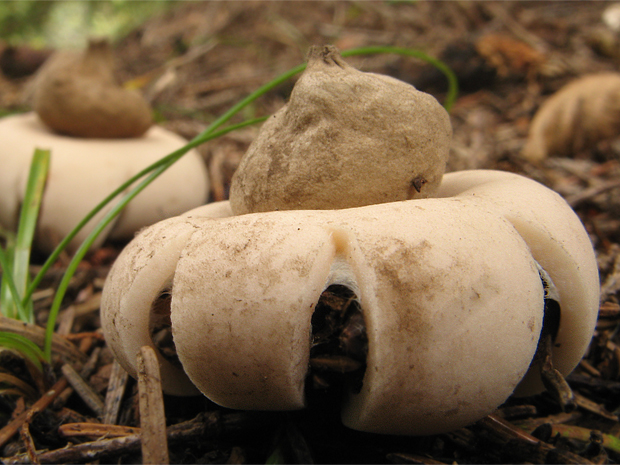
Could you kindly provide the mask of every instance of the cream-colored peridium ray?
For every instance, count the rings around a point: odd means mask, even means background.
[[[571,372],[580,360],[589,345],[594,329],[598,313],[600,286],[596,258],[589,238],[579,219],[568,205],[558,194],[531,180],[510,173],[490,170],[477,170],[450,173],[438,191],[438,197],[461,198],[469,197],[493,207],[514,226],[529,246],[533,257],[550,276],[560,295],[561,319],[553,350],[553,360],[555,368],[565,375]],[[542,383],[537,369],[532,369],[518,389],[519,394],[526,395],[542,390]]]
[[[542,322],[542,288],[537,269],[525,244],[508,222],[476,207],[471,201],[429,199],[334,211],[296,211],[264,213],[207,221],[193,233],[179,260],[174,280],[171,311],[173,332],[179,357],[192,382],[210,399],[227,407],[249,409],[290,409],[304,406],[304,383],[308,367],[312,311],[322,291],[331,283],[355,282],[369,337],[368,365],[361,394],[352,396],[343,416],[350,427],[371,431],[416,434],[449,429],[473,421],[505,401],[527,370],[534,353]],[[510,249],[510,268],[497,258]],[[343,272],[343,260],[351,270]],[[334,275],[334,262],[341,271]]]
[[[137,372],[136,363],[136,356],[142,346],[147,345],[156,348],[151,335],[155,317],[153,313],[158,300],[162,294],[171,291],[173,279],[180,254],[190,236],[205,219],[195,220],[186,217],[192,215],[195,210],[191,210],[184,215],[167,219],[145,229],[138,234],[135,240],[128,244],[116,260],[106,280],[101,302],[102,326],[108,344],[118,361],[128,373],[135,377]],[[160,352],[156,350],[161,366],[162,383],[166,392],[175,395],[195,395],[198,391],[182,370],[161,356]],[[199,207],[196,211],[201,211],[204,216],[211,218],[218,218],[232,215],[227,202],[218,202]]]
[[[136,357],[142,346],[147,345],[155,348],[151,334],[154,316],[152,312],[154,304],[163,292],[170,289],[180,251],[196,228],[190,219],[175,217],[159,223],[142,231],[136,240],[132,241],[122,252],[117,259],[107,278],[101,302],[102,326],[108,345],[123,368],[135,378],[137,374]],[[197,390],[182,370],[168,361],[156,350],[160,363],[162,382],[167,393],[175,395],[188,395],[197,394]]]
[[[312,313],[322,291],[333,282],[347,285],[357,292],[368,335],[367,365],[361,392],[346,397],[342,420],[353,429],[394,434],[426,434],[451,430],[472,422],[493,411],[512,393],[530,367],[541,329],[543,314],[543,289],[535,257],[555,281],[564,275],[553,266],[578,265],[581,273],[566,275],[587,295],[567,310],[586,321],[577,340],[591,337],[592,295],[598,293],[598,283],[591,282],[597,266],[582,249],[591,247],[574,213],[557,195],[533,181],[508,173],[471,172],[445,176],[445,198],[406,201],[341,210],[268,212],[231,217],[228,202],[208,205],[145,230],[118,259],[104,289],[102,312],[107,339],[124,365],[130,369],[138,346],[149,342],[150,316],[132,314],[149,312],[161,290],[168,288],[172,277],[171,321],[177,352],[189,379],[210,399],[227,407],[249,409],[290,409],[304,406],[304,383],[308,368]],[[529,190],[536,194],[537,204],[517,215],[510,207],[511,200]],[[546,250],[545,241],[562,244],[560,254],[576,253],[571,263],[531,251],[537,247]],[[162,375],[164,389],[178,391],[179,380]],[[563,367],[575,365],[583,353],[571,351],[559,354],[570,359]],[[538,218],[545,205],[557,209],[549,220]],[[559,333],[571,319],[562,317]],[[528,245],[527,240],[543,241],[542,245]],[[135,333],[138,341],[126,342]],[[173,246],[164,243],[175,237]]]
[[[38,247],[48,252],[76,226],[86,214],[123,182],[162,157],[187,144],[183,138],[160,127],[152,126],[143,137],[127,139],[91,139],[68,137],[55,134],[45,127],[33,112],[0,119],[0,224],[9,229],[15,229],[33,151],[37,147],[51,149],[51,164],[39,218],[36,240]],[[139,229],[168,217],[180,214],[203,203],[207,199],[209,186],[206,168],[199,154],[192,150],[171,167],[128,204],[122,215],[101,234],[93,247],[98,247],[108,237],[115,239],[129,239]],[[70,243],[70,250],[75,250],[98,222],[113,206],[114,201],[97,215]]]

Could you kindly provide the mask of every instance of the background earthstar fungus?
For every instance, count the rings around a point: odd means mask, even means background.
[[[184,146],[187,142],[183,137],[152,123],[150,106],[138,92],[124,89],[114,79],[111,47],[107,41],[91,41],[86,51],[57,52],[43,65],[33,83],[35,111],[0,119],[0,158],[3,168],[0,172],[0,185],[3,190],[0,200],[0,224],[9,230],[16,228],[32,153],[36,147],[51,149],[51,164],[36,233],[36,246],[47,254],[101,201],[125,181],[164,156]],[[134,199],[119,217],[110,224],[93,245],[93,249],[99,247],[105,239],[128,240],[138,229],[202,204],[208,200],[209,180],[204,161],[196,151],[191,151]],[[89,222],[70,243],[69,250],[75,250],[98,222],[114,205],[108,205]]]

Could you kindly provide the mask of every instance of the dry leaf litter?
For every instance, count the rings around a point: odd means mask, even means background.
[[[589,351],[568,381],[576,395],[577,409],[565,413],[548,395],[510,400],[493,415],[467,428],[437,436],[410,438],[365,434],[341,428],[336,408],[282,415],[221,410],[201,397],[187,399],[164,396],[167,450],[172,463],[257,463],[274,457],[289,463],[618,463],[619,459],[620,373],[620,306],[617,299],[620,288],[620,145],[616,138],[586,138],[594,144],[580,147],[579,153],[550,154],[535,165],[522,156],[534,115],[552,95],[581,76],[619,71],[619,35],[602,20],[604,11],[613,4],[582,2],[317,2],[258,2],[203,2],[184,4],[146,23],[115,45],[121,67],[120,78],[140,88],[168,127],[189,138],[197,134],[235,102],[276,75],[302,62],[310,44],[332,43],[341,49],[369,45],[393,45],[418,48],[441,58],[458,74],[462,93],[450,114],[454,134],[446,170],[478,168],[502,169],[527,175],[558,191],[574,207],[590,233],[598,255],[602,294],[597,330]],[[85,259],[72,282],[60,319],[57,349],[91,389],[79,394],[60,369],[39,376],[8,352],[2,352],[2,375],[11,376],[34,388],[0,396],[2,457],[5,463],[75,463],[96,462],[139,463],[142,459],[139,429],[141,424],[137,383],[126,379],[113,361],[99,330],[98,305],[103,280],[122,244],[109,244]],[[362,71],[389,74],[443,100],[447,83],[434,68],[408,58],[390,55],[351,58],[351,65]],[[201,147],[215,181],[211,198],[227,198],[232,174],[258,130],[250,128]],[[23,98],[29,75],[9,72],[19,52],[4,60],[0,80],[0,107],[9,110],[26,109]],[[34,295],[38,321],[43,324],[66,261],[59,262]],[[276,88],[248,110],[245,117],[275,114],[288,100],[292,83]],[[104,402],[103,417],[99,417],[83,399],[93,395]],[[25,328],[30,337],[42,337],[36,329]],[[55,387],[53,396],[42,394]]]

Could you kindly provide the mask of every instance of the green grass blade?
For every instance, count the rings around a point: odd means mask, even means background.
[[[22,303],[21,297],[25,293],[29,278],[30,253],[37,222],[39,209],[48,172],[50,155],[49,151],[36,149],[33,155],[19,219],[17,235],[7,239],[7,246],[0,256],[0,262],[3,270],[2,281],[0,289],[0,303],[3,315],[31,323],[33,319],[31,302]]]
[[[44,354],[38,346],[27,338],[20,335],[8,332],[0,332],[0,347],[12,349],[17,351],[27,358],[42,372],[42,361],[45,360]]]
[[[208,129],[202,133],[183,147],[152,164],[139,172],[122,184],[104,199],[80,221],[78,225],[67,235],[50,255],[42,266],[37,274],[32,281],[23,298],[23,304],[29,300],[46,273],[56,261],[60,255],[70,242],[89,221],[115,198],[143,177],[162,166],[169,166],[190,150],[206,142],[229,132],[258,123],[262,122],[268,117],[262,117],[243,122],[226,128],[216,133]]]
[[[50,150],[35,149],[30,168],[24,199],[22,205],[15,245],[12,274],[17,292],[17,299],[21,299],[25,292],[29,281],[29,270],[31,250],[41,204],[50,163]],[[18,319],[30,323],[34,321],[31,305],[22,304]]]
[[[18,314],[22,313],[25,311],[19,308],[23,305],[19,299],[13,299],[13,295],[18,297],[19,293],[13,279],[12,267],[9,254],[0,247],[0,266],[3,271],[0,292],[0,307],[2,315],[3,315],[9,318],[16,318]]]
[[[1,232],[5,242],[5,248],[0,247],[0,267],[2,270],[2,278],[0,281],[0,313],[6,317],[13,318],[17,318],[17,306],[14,304],[13,297],[15,290],[11,291],[11,286],[14,286],[12,270],[13,257],[15,246],[15,237],[14,233],[3,229]]]
[[[414,57],[424,61],[434,66],[445,75],[448,81],[448,89],[444,105],[445,111],[450,111],[458,95],[458,79],[454,73],[444,62],[425,53],[419,50],[388,46],[372,46],[368,47],[363,47],[355,49],[346,50],[341,53],[342,57],[361,55],[391,53]]]

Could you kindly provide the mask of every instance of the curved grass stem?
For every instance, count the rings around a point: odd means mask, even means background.
[[[186,153],[185,147],[154,163],[155,169],[142,181],[122,198],[100,221],[82,243],[73,256],[59,284],[51,306],[46,329],[46,334],[44,352],[46,360],[51,360],[52,337],[54,332],[55,324],[63,299],[69,285],[70,281],[82,260],[98,236],[114,219],[123,209],[123,208],[155,179],[160,175],[182,156]],[[255,120],[251,120],[240,124],[234,125],[204,137],[207,141],[218,137],[232,131],[259,122]],[[260,121],[266,118],[259,118]]]

